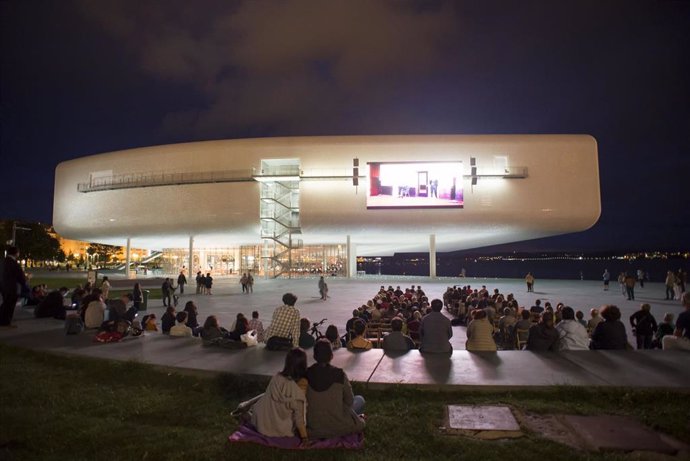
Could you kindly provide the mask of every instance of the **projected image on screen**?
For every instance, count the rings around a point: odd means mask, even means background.
[[[370,186],[367,198],[367,208],[463,208],[463,196],[462,183],[463,167],[462,162],[413,162],[387,163],[369,162],[369,169]]]

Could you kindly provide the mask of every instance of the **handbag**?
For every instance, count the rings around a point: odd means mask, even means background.
[[[291,334],[288,338],[284,337],[274,336],[270,337],[266,343],[266,349],[273,351],[287,351],[293,349],[293,342]]]
[[[257,334],[256,330],[251,330],[246,333],[240,336],[241,341],[247,345],[247,347],[257,346],[258,344]]]

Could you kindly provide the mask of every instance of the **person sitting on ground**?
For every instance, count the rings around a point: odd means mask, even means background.
[[[300,312],[295,306],[297,298],[293,293],[285,293],[282,298],[283,305],[277,308],[273,314],[271,323],[264,334],[268,341],[273,336],[284,338],[292,338],[293,346],[297,347],[299,343],[300,321],[301,317]]]
[[[600,314],[604,320],[598,324],[592,334],[591,338],[590,349],[601,349],[605,350],[612,349],[617,349],[622,350],[630,347],[628,343],[626,330],[624,324],[620,321],[621,315],[620,309],[614,305],[605,305],[600,310]]]
[[[307,401],[306,393],[307,383],[305,377],[307,370],[307,358],[305,352],[299,348],[295,348],[287,352],[283,370],[272,377],[265,392],[252,408],[251,415],[251,422],[258,432],[269,437],[292,437],[297,434],[300,438],[304,447],[308,445],[308,435],[305,422],[307,417],[306,405]]]
[[[364,337],[366,329],[366,325],[363,320],[357,319],[353,324],[354,337],[347,343],[347,348],[352,351],[361,350],[370,350],[373,346],[372,342]]]
[[[257,341],[262,344],[265,340],[263,323],[259,319],[259,311],[252,311],[252,318],[249,322],[248,329],[251,330],[255,330],[257,334]]]
[[[188,301],[185,305],[184,311],[187,313],[187,326],[190,327],[193,333],[193,336],[199,336],[201,328],[198,321],[198,308],[194,301]]]
[[[248,329],[248,321],[243,313],[238,313],[236,317],[234,328],[228,335],[229,338],[235,341],[241,341],[241,336],[247,333]]]
[[[313,336],[309,332],[311,324],[310,320],[307,318],[302,318],[300,321],[300,330],[299,347],[305,349],[313,347],[315,340]]]
[[[60,289],[48,293],[44,299],[38,304],[34,310],[34,317],[39,318],[47,318],[52,317],[52,318],[64,320],[66,315],[65,301],[65,297],[68,291],[69,291],[67,287],[61,287]]]
[[[587,321],[584,320],[584,314],[581,310],[577,310],[575,313],[576,320],[587,330]]]
[[[544,311],[544,307],[541,306],[541,301],[542,300],[538,299],[535,301],[535,305],[534,305],[530,308],[530,312],[536,314],[540,314]]]
[[[589,336],[584,326],[576,320],[574,311],[571,307],[567,306],[561,309],[562,319],[556,327],[559,337],[558,350],[589,350]]]
[[[672,335],[667,335],[662,339],[663,350],[676,349],[690,351],[690,292],[685,292],[681,298],[685,309],[678,317],[676,322],[675,329]]]
[[[673,334],[675,328],[674,319],[674,313],[665,313],[664,317],[662,322],[658,324],[658,328],[656,333],[653,347],[657,348],[661,348],[662,346],[663,337]]]
[[[587,330],[590,336],[598,324],[605,320],[601,316],[599,310],[596,308],[592,308],[590,311],[590,318],[587,323]]]
[[[176,314],[174,306],[168,306],[165,313],[161,316],[161,330],[163,334],[169,334],[171,329],[175,324],[176,318]]]
[[[176,316],[177,324],[170,329],[170,336],[183,337],[192,337],[193,335],[192,329],[186,325],[187,319],[187,312],[181,311]]]
[[[651,349],[654,334],[657,330],[657,323],[654,317],[651,313],[651,306],[647,302],[641,305],[640,309],[631,315],[629,320],[634,334],[636,337],[636,341],[637,349]]]
[[[352,312],[352,318],[349,319],[346,323],[345,329],[346,331],[348,341],[354,337],[354,322],[360,319],[360,313],[358,309],[354,309]]]
[[[407,323],[408,335],[414,340],[419,341],[419,329],[421,325],[422,315],[419,310],[415,310],[410,318]]]
[[[453,335],[451,323],[449,319],[441,313],[443,305],[441,299],[434,299],[431,303],[431,312],[422,318],[419,331],[421,343],[420,346],[420,352],[429,353],[451,353],[453,349],[450,343],[450,339]]]
[[[332,349],[334,350],[338,349],[343,346],[339,333],[337,326],[332,324],[327,327],[325,334],[325,336],[331,343]]]
[[[530,328],[527,341],[526,350],[535,351],[553,351],[558,348],[559,334],[554,327],[553,316],[550,312],[543,312],[540,317],[540,321],[535,325]]]
[[[98,328],[104,323],[106,306],[101,295],[100,289],[93,289],[91,295],[84,298],[83,303],[88,299],[88,303],[86,306],[84,313],[84,318],[85,328],[89,329],[94,328]]]
[[[153,313],[143,317],[142,322],[142,329],[145,331],[158,331],[156,320],[157,320],[156,315]]]
[[[415,344],[411,337],[403,334],[402,332],[403,324],[403,320],[397,317],[391,320],[391,332],[383,338],[382,348],[387,352],[398,352],[403,351],[405,352],[415,348]]]
[[[206,345],[214,343],[221,343],[225,340],[232,341],[227,330],[221,327],[217,318],[215,315],[209,315],[205,321],[200,333],[202,339]]]
[[[308,381],[307,396],[308,407],[307,418],[307,427],[311,436],[315,438],[329,438],[362,432],[366,426],[363,418],[359,416],[363,411],[365,403],[363,397],[354,395],[348,378],[345,371],[330,364],[333,354],[330,341],[323,338],[316,342],[314,349],[314,358],[316,363],[307,370],[306,376]]]
[[[496,351],[497,347],[493,337],[494,327],[488,320],[488,316],[485,309],[476,309],[471,312],[471,320],[467,327],[467,333],[466,350],[473,352],[478,351]]]

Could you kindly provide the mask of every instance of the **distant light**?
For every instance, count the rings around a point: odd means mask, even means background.
[[[109,220],[110,222],[114,222],[117,220],[114,218],[110,218]]]

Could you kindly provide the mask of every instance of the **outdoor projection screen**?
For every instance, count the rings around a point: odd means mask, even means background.
[[[369,162],[369,175],[370,181],[367,202],[367,209],[416,208],[462,208],[464,203],[462,186],[463,168],[463,162]]]

